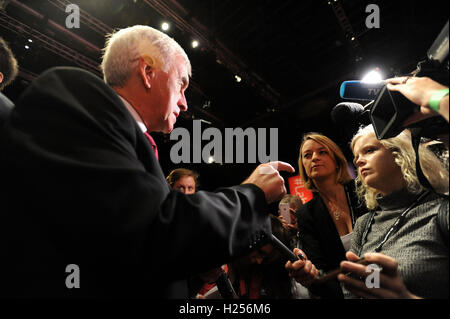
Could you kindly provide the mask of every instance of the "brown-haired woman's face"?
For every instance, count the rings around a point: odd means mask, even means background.
[[[303,166],[308,177],[314,180],[326,178],[336,175],[336,168],[337,166],[333,157],[325,146],[312,140],[308,140],[304,142],[301,153]]]

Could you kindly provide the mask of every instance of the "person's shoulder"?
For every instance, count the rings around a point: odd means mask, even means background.
[[[436,214],[438,210],[443,209],[447,209],[448,211],[449,205],[449,199],[448,197],[444,195],[440,195],[433,192],[429,192],[421,201],[419,207],[421,207],[425,210],[429,212],[434,211]]]
[[[442,194],[438,194],[434,192],[429,191],[429,193],[424,199],[425,203],[427,201],[434,201],[440,204],[447,204],[448,206],[449,200],[448,194],[446,195]]]
[[[369,211],[367,212],[358,218],[357,222],[361,222],[359,223],[367,221],[374,212],[375,211]]]

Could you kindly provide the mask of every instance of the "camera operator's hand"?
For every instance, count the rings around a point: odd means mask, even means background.
[[[420,106],[420,112],[418,112],[409,117],[403,124],[407,126],[413,123],[418,122],[426,118],[434,116],[438,114],[442,115],[449,122],[449,104],[448,95],[443,98],[440,102],[439,113],[436,112],[429,107],[429,101],[433,94],[440,90],[448,88],[427,77],[397,77],[397,78],[386,79],[387,88],[392,91],[397,91],[401,93],[412,102]]]

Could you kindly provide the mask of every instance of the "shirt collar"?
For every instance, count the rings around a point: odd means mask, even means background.
[[[392,210],[399,209],[404,207],[408,207],[408,205],[417,199],[418,193],[409,191],[406,186],[401,189],[384,196],[379,195],[378,194],[376,198],[377,202],[382,209],[383,210]]]
[[[147,129],[142,119],[131,104],[125,99],[123,97],[119,95],[119,96],[128,110],[131,114],[134,119],[137,123],[139,127],[142,131],[143,133],[147,132]]]

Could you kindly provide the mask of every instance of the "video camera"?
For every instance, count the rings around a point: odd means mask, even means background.
[[[388,90],[384,82],[367,84],[360,81],[345,81],[341,86],[341,98],[348,99],[371,101],[360,112],[369,114],[359,114],[356,120],[360,120],[362,124],[366,124],[363,119],[368,119],[373,126],[378,139],[384,139],[393,137],[397,135],[406,128],[401,125],[406,119],[414,113],[419,111],[420,107],[411,102],[399,92]],[[446,24],[427,52],[427,59],[418,63],[416,70],[412,72],[409,76],[418,76],[422,77],[427,76],[440,83],[448,86],[448,75],[449,67],[448,63],[449,41],[449,24],[448,20]],[[409,129],[421,128],[421,136],[434,139],[438,136],[442,134],[448,133],[448,123],[440,116],[436,116],[408,126]],[[332,117],[336,118],[339,114],[339,105],[332,111]]]

